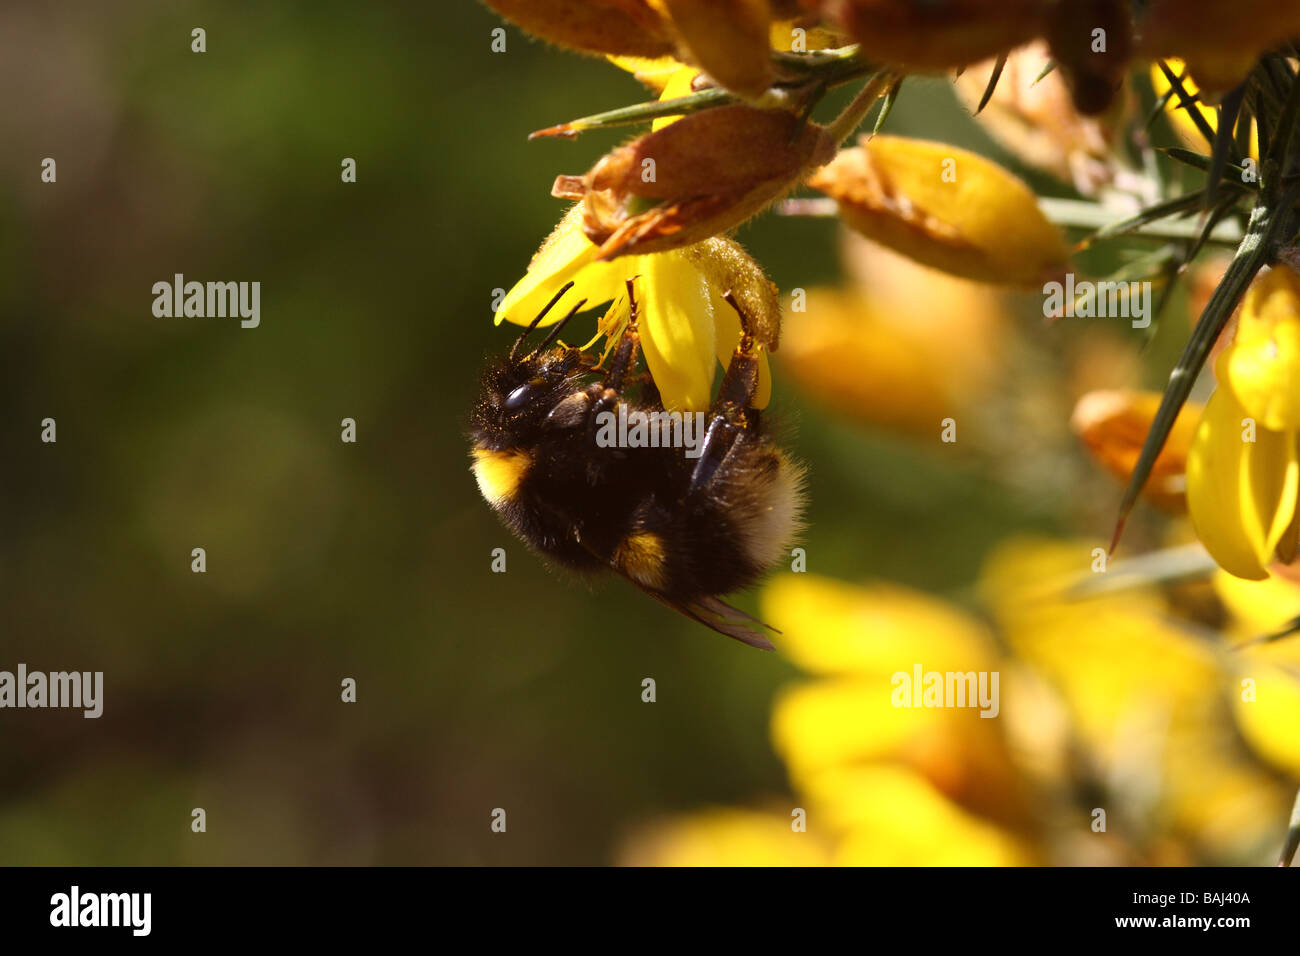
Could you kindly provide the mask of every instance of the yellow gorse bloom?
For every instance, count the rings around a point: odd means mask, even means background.
[[[795,800],[767,799],[751,809],[713,809],[661,822],[634,839],[624,861],[635,864],[792,865],[968,865],[1253,862],[1257,847],[1275,840],[1292,795],[1277,773],[1300,774],[1300,687],[1284,668],[1300,660],[1300,647],[1280,642],[1246,655],[1200,639],[1171,616],[1165,594],[1146,587],[1088,596],[1076,593],[1092,542],[1016,537],[992,550],[975,589],[986,614],[981,620],[943,600],[887,581],[856,585],[806,573],[779,575],[763,590],[762,615],[782,629],[781,649],[806,676],[778,694],[771,720],[772,744],[787,768]],[[897,672],[911,673],[919,662],[928,672],[999,672],[1002,692],[998,719],[983,719],[969,706],[900,706],[894,696]],[[1272,628],[1300,609],[1300,586],[1232,580],[1232,600],[1224,602],[1234,620],[1245,606],[1258,617],[1246,629]],[[1104,787],[1111,828],[1099,833],[1087,809],[1096,787]],[[1254,697],[1234,693],[1245,675],[1259,684]],[[806,833],[791,826],[801,810],[808,818]]]
[[[923,264],[965,278],[986,282],[1034,287],[1065,274],[1070,253],[1058,229],[1043,215],[1033,192],[1023,181],[987,158],[943,143],[887,135],[861,136],[858,146],[839,151],[835,159],[810,176],[807,184],[837,200],[843,222],[856,231]]]
[[[566,215],[532,260],[525,276],[504,296],[495,319],[528,326],[562,285],[571,281],[575,284],[565,301],[574,303],[583,298],[590,309],[623,296],[627,278],[639,277],[637,284],[641,343],[646,363],[667,410],[702,410],[708,407],[718,362],[727,367],[740,336],[739,317],[721,296],[730,289],[760,327],[772,330],[758,338],[768,347],[774,342],[778,308],[774,292],[751,259],[733,242],[719,238],[665,253],[623,257],[608,263],[595,260],[599,249],[582,233],[580,203]],[[766,348],[760,350],[760,378],[755,407],[765,407],[770,398],[771,381]],[[557,322],[564,310],[556,307],[541,325]]]
[[[1283,264],[1258,277],[1245,295],[1235,338],[1216,360],[1218,387],[1207,404],[1190,451],[1187,470],[1189,512],[1201,540],[1219,565],[1237,577],[1259,580],[1268,576],[1267,567],[1278,556],[1289,562],[1295,555],[1296,535],[1293,526],[1300,484],[1300,458],[1296,446],[1300,433],[1300,277]]]

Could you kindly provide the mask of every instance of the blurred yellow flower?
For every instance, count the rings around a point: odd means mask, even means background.
[[[622,864],[634,866],[823,866],[831,863],[831,854],[824,841],[816,835],[793,830],[792,815],[727,808],[703,810],[681,820],[648,828],[632,838],[622,855]]]
[[[875,866],[1258,862],[1277,852],[1292,791],[1279,774],[1300,778],[1300,684],[1278,662],[1244,656],[1175,622],[1161,592],[1142,586],[1082,596],[1095,556],[1085,541],[1008,540],[991,554],[976,588],[991,620],[988,624],[937,598],[891,583],[853,585],[803,573],[778,576],[762,593],[762,615],[784,631],[781,649],[812,678],[784,691],[773,708],[772,735],[796,795],[787,809],[711,810],[660,823],[634,840],[625,858],[632,863],[752,865],[823,863]],[[892,694],[898,677],[920,666],[931,672],[998,672],[1002,707],[992,720],[967,706],[901,706]],[[1300,588],[1274,594],[1275,611],[1300,607]]]
[[[717,363],[728,364],[740,336],[739,318],[721,296],[730,289],[765,334],[757,335],[762,344],[772,347],[779,327],[779,305],[757,266],[733,241],[715,238],[680,250],[603,262],[596,261],[597,249],[581,231],[581,204],[571,209],[535,255],[525,276],[504,296],[494,319],[527,326],[565,283],[574,282],[571,300],[585,299],[588,308],[622,297],[626,279],[638,276],[641,341],[645,360],[667,410],[707,410]],[[760,383],[755,405],[761,408],[769,402],[771,383],[766,348],[760,350]],[[559,306],[549,313],[541,325],[557,322],[564,312]]]
[[[1234,689],[1234,710],[1243,735],[1258,753],[1287,774],[1300,778],[1300,634],[1279,637],[1300,614],[1300,583],[1279,574],[1262,581],[1245,580],[1221,571],[1214,578],[1215,591],[1230,614],[1229,632],[1241,641],[1241,679],[1249,682]]]
[[[1234,709],[1240,725],[1244,704],[1237,704],[1241,679],[1256,670],[1255,663],[1175,622],[1162,596],[1152,588],[1136,588],[1088,597],[1070,596],[1095,559],[1087,543],[1021,539],[1005,542],[988,560],[980,587],[1012,652],[1050,680],[1068,704],[1072,734],[1115,795],[1102,807],[1123,826],[1162,840],[1175,839],[1210,859],[1235,859],[1245,852],[1275,853],[1295,785],[1285,786],[1255,758],[1272,759],[1259,739],[1251,740],[1255,753],[1243,747],[1233,728]],[[1271,697],[1277,709],[1248,711],[1256,722],[1268,721],[1277,741],[1300,730],[1300,708],[1278,695]]]
[[[810,780],[808,792],[815,805],[826,807],[827,824],[843,834],[836,847],[835,864],[845,866],[1022,866],[1041,862],[1031,847],[1008,831],[962,808],[939,792],[924,776],[900,767],[884,765],[832,769]]]
[[[1008,311],[999,290],[927,267],[844,229],[846,263],[855,280],[846,288],[812,288],[785,314],[785,342],[778,361],[805,393],[848,420],[914,435],[931,436],[946,416],[973,421],[1004,366]]]

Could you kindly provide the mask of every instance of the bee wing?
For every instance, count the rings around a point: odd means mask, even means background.
[[[632,581],[646,593],[658,600],[666,606],[717,632],[762,650],[774,650],[774,645],[761,631],[750,625],[755,624],[774,633],[780,633],[777,629],[755,618],[715,596],[709,596],[687,603],[678,602],[661,592],[651,589]]]
[[[756,648],[764,650],[775,650],[774,645],[761,631],[751,625],[757,625],[779,635],[779,630],[738,609],[715,596],[708,596],[684,603],[673,599],[665,593],[646,586],[615,566],[609,563],[609,568],[642,591],[673,610],[719,633]],[[595,551],[587,548],[588,552],[599,558]]]

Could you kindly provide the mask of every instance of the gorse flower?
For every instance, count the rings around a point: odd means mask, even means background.
[[[846,149],[809,179],[809,184],[837,200],[845,223],[864,235],[922,263],[968,279],[1033,287],[1064,273],[1070,256],[1058,230],[1043,215],[1031,190],[1021,180],[989,160],[946,144],[885,135],[861,138],[857,147]]]
[[[1287,265],[1278,265],[1254,281],[1243,302],[1234,340],[1221,352],[1215,364],[1218,386],[1208,402],[1191,448],[1187,464],[1188,506],[1199,537],[1222,568],[1239,577],[1258,580],[1268,576],[1268,567],[1275,559],[1287,564],[1295,558],[1297,543],[1297,495],[1300,491],[1300,320],[1300,279]]]
[[[565,282],[575,283],[567,303],[585,299],[589,308],[623,297],[626,279],[638,277],[641,340],[646,362],[665,407],[670,410],[701,410],[708,407],[717,365],[728,366],[741,333],[738,316],[721,297],[730,290],[752,321],[760,344],[760,381],[755,407],[765,407],[770,398],[771,384],[767,353],[778,343],[780,306],[774,289],[751,258],[733,241],[717,238],[666,253],[624,257],[609,263],[597,261],[598,248],[587,239],[580,228],[581,205],[571,209],[534,257],[525,276],[504,296],[495,319],[528,326]],[[556,308],[542,321],[545,326],[558,320],[562,310]]]
[[[955,605],[889,582],[854,585],[806,573],[778,576],[763,591],[763,612],[783,630],[782,650],[804,674],[777,696],[770,731],[797,798],[746,809],[716,809],[665,822],[638,835],[627,850],[627,863],[670,865],[710,862],[716,865],[947,865],[1253,863],[1275,837],[1289,798],[1277,772],[1300,773],[1296,728],[1300,710],[1300,686],[1280,668],[1296,660],[1297,649],[1245,656],[1217,648],[1178,625],[1157,588],[1074,597],[1085,542],[1014,538],[993,549],[976,587],[985,614],[980,620]],[[951,682],[999,674],[999,719],[982,719],[968,697],[917,706],[896,695],[900,680],[918,667]],[[1270,626],[1300,611],[1300,588],[1236,583],[1224,599],[1230,626]],[[1234,691],[1241,673],[1259,676],[1260,702],[1237,704]],[[791,804],[807,812],[807,833],[792,830]],[[1109,815],[1099,828],[1096,807]]]
[[[1239,629],[1250,581],[1284,585],[1270,630],[1300,613],[1300,279],[1286,264],[1300,233],[1300,80],[1296,76],[1300,6],[1293,0],[485,0],[541,38],[609,58],[658,97],[539,129],[544,137],[635,126],[635,133],[577,174],[556,177],[551,194],[575,203],[500,305],[496,319],[527,326],[568,282],[561,304],[542,321],[612,302],[598,328],[611,342],[628,316],[627,282],[632,279],[646,368],[667,410],[704,410],[742,335],[735,307],[750,320],[760,368],[757,407],[770,397],[768,358],[782,331],[776,289],[727,233],[803,185],[829,196],[781,204],[783,214],[836,217],[857,247],[876,247],[856,289],[835,292],[808,270],[793,295],[784,366],[806,396],[854,421],[933,441],[936,424],[992,463],[994,475],[1045,503],[1090,498],[1060,492],[1076,458],[1061,437],[1066,417],[1092,458],[1127,484],[1113,545],[1140,494],[1168,514],[1137,531],[1149,541],[1198,537],[1223,571],[1212,590],[1166,554],[1145,555],[1092,591],[1078,579],[1105,579],[1095,541],[1012,545],[991,558],[979,589],[986,618],[885,583],[864,589],[798,573],[767,590],[762,614],[783,631],[780,646],[815,677],[780,696],[772,720],[774,743],[818,832],[792,837],[786,812],[765,807],[712,813],[639,843],[636,861],[868,863],[1176,862],[1254,859],[1284,813],[1277,771],[1300,773],[1295,731],[1300,691],[1282,662],[1248,658],[1270,703],[1241,705],[1230,691],[1248,653],[1187,638],[1186,630]],[[1154,317],[1181,275],[1189,274],[1195,325],[1163,393],[1138,391],[1143,369],[1127,329],[1043,329],[1051,347],[1023,333],[998,285],[1048,294],[1047,284],[1088,267],[1111,270],[1088,285],[1126,318]],[[1023,165],[1052,173],[1079,195],[1043,197],[1002,164],[944,142],[881,134],[912,74],[954,73],[958,97]],[[959,709],[901,709],[887,694],[891,677],[916,663],[949,672],[1006,672],[1005,719],[993,722]],[[1204,406],[1187,400],[1206,362],[1214,362],[1218,386]],[[1086,824],[1100,790],[1116,817],[1111,836]],[[828,92],[851,82],[858,92],[833,120],[821,115]],[[1211,275],[1202,253],[1217,245],[1237,252]],[[1179,600],[1141,582],[1177,572]],[[1186,148],[1162,149],[1162,109]],[[874,132],[843,148],[879,100]],[[1275,764],[1258,768],[1242,736]],[[1121,243],[1113,255],[1093,255],[1103,240]],[[1195,545],[1186,549],[1208,574],[1211,564]]]

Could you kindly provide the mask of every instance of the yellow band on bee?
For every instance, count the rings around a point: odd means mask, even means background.
[[[529,453],[517,450],[494,450],[476,447],[473,452],[474,459],[473,470],[481,493],[491,505],[496,506],[512,498],[532,462]]]

